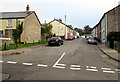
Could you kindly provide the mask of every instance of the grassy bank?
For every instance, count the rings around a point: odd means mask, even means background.
[[[17,49],[22,48],[29,47],[42,44],[46,44],[48,42],[45,40],[42,41],[33,43],[28,43],[24,44],[20,43],[17,44],[18,46],[17,48],[16,44],[12,44],[6,46],[6,49],[4,48],[5,46],[3,45],[0,49],[0,51],[10,50],[13,49]]]
[[[120,50],[118,50],[118,53],[120,53]]]

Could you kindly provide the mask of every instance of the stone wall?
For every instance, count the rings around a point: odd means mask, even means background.
[[[31,15],[26,18],[25,19],[23,27],[24,31],[23,29],[22,37],[23,41],[27,43],[37,42],[41,40],[41,26],[35,14],[36,13],[32,13]]]

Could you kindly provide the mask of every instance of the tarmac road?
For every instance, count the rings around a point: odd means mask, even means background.
[[[87,44],[86,40],[81,38],[70,41],[65,41],[63,46],[46,46],[43,48],[39,48],[30,52],[18,55],[6,56],[3,57],[2,67],[2,72],[5,73],[10,74],[9,80],[118,80],[118,72],[116,68],[118,64],[117,63],[117,62],[113,60],[108,57],[99,49],[97,45]]]

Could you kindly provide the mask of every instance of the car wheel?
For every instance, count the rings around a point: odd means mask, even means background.
[[[63,45],[63,43],[60,44]]]

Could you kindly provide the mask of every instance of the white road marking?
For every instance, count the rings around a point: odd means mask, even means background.
[[[88,71],[93,71],[97,72],[99,70],[95,69],[85,69]]]
[[[58,68],[66,68],[64,67],[59,67],[62,66],[67,66],[64,64],[59,64],[60,60],[64,57],[65,53],[65,51],[62,55],[53,66],[53,67]],[[60,66],[57,66],[58,65]]]
[[[4,62],[2,61],[1,59],[0,63]]]
[[[15,64],[18,62],[9,61],[6,63]]]
[[[55,66],[54,68],[66,69],[65,68],[65,67]]]
[[[80,65],[71,65],[71,67],[80,67]]]
[[[72,68],[72,67],[69,69],[76,70],[81,70],[81,68]]]
[[[102,68],[100,69],[107,70],[113,70],[110,68]]]
[[[113,71],[109,71],[103,70],[103,72],[108,73],[116,73]]]
[[[67,66],[64,64],[57,64],[57,66]]]
[[[36,66],[40,67],[38,66],[43,67],[47,67],[47,65],[39,64]]]
[[[86,66],[86,68],[96,69],[98,67],[92,66]]]
[[[120,69],[115,69],[116,71],[120,71]]]
[[[23,65],[29,65],[30,66],[34,64],[30,63],[23,63]]]
[[[90,66],[90,68],[96,69],[98,67]]]

